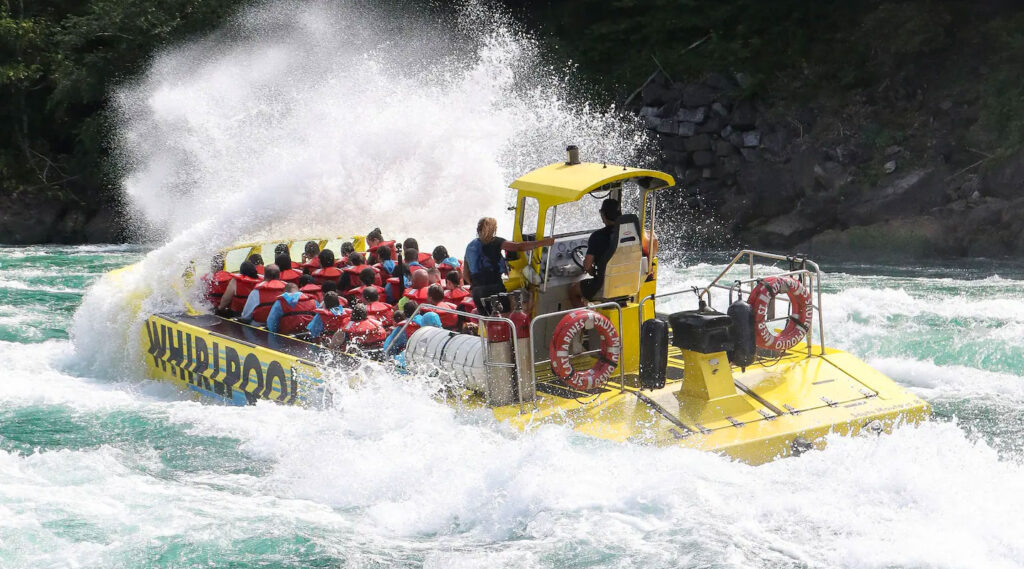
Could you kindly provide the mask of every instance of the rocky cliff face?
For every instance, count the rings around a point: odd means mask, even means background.
[[[99,203],[83,203],[78,200],[26,195],[17,199],[7,196],[0,197],[0,244],[13,245],[51,243],[73,244],[86,243],[110,243],[124,241],[123,226],[115,206]]]
[[[688,215],[687,236],[705,246],[723,243],[722,236],[748,246],[820,255],[865,256],[1000,256],[1024,254],[1024,153],[995,154],[970,146],[979,137],[977,101],[968,92],[945,100],[918,90],[894,111],[907,113],[899,121],[913,126],[893,135],[874,108],[878,104],[852,95],[840,105],[798,104],[743,97],[745,77],[715,73],[698,82],[678,83],[656,73],[629,104],[655,135],[661,148],[659,167],[675,175],[681,188],[678,207]]]

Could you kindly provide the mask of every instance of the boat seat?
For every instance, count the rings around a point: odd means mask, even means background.
[[[596,292],[595,299],[608,300],[629,299],[636,295],[640,287],[642,277],[645,273],[643,266],[644,259],[639,218],[634,214],[627,214],[619,217],[609,250],[609,257],[605,266],[603,287]]]

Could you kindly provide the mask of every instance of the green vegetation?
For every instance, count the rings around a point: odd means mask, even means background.
[[[150,56],[162,47],[217,28],[241,0],[1,0],[0,5],[0,125],[0,197],[28,193],[34,198],[55,198],[86,203],[106,194],[104,189],[112,185],[106,172],[110,123],[106,111],[112,87],[139,74]]]

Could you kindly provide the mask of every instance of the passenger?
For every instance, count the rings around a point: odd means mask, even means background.
[[[324,293],[323,306],[316,309],[314,317],[306,327],[313,339],[317,339],[323,335],[332,336],[349,322],[351,311],[341,305],[341,300],[335,291]]]
[[[280,279],[286,282],[295,284],[297,285],[301,273],[293,268],[286,270],[282,269]],[[287,254],[278,254],[275,259],[275,264],[279,267],[288,267],[294,265]]]
[[[419,268],[427,268],[421,264],[419,260],[420,256],[418,250],[414,248],[405,248],[403,257],[406,266],[407,266],[412,270]]]
[[[377,253],[378,258],[384,260],[394,260],[394,241],[384,241],[380,228],[374,228],[366,237],[367,250],[372,253]],[[387,252],[380,251],[380,247],[387,247]]]
[[[493,218],[481,218],[477,226],[478,237],[467,246],[465,258],[466,274],[464,275],[470,282],[473,299],[478,311],[482,314],[490,315],[489,307],[485,306],[481,299],[500,293],[506,292],[501,276],[508,271],[503,251],[523,252],[544,246],[551,246],[554,242],[553,237],[537,241],[515,242],[496,237],[497,221]],[[502,299],[503,311],[507,312],[509,308],[507,299]]]
[[[436,246],[432,253],[432,257],[435,262],[435,265],[441,273],[442,275],[446,275],[451,271],[456,270],[460,271],[461,276],[462,263],[457,258],[450,256],[445,246]]]
[[[390,304],[380,301],[378,289],[373,286],[367,286],[362,292],[362,298],[364,302],[369,316],[379,321],[387,329],[393,321],[394,308]]]
[[[385,290],[387,297],[389,303],[394,304],[400,300],[405,289],[411,285],[411,270],[404,262],[401,255],[398,255],[398,260],[396,260],[390,276],[386,282]]]
[[[318,257],[320,250],[318,243],[315,241],[309,241],[305,244],[302,256],[301,269],[311,272],[321,267]]]
[[[330,281],[336,282],[342,275],[342,271],[335,266],[335,259],[333,251],[329,249],[324,249],[318,253],[317,264],[318,268],[314,270],[312,274],[317,283],[322,286],[325,282]]]
[[[299,290],[304,294],[306,294],[312,297],[319,303],[322,299],[323,292],[321,286],[316,283],[312,275],[304,274],[299,278]]]
[[[407,341],[407,337],[403,329],[402,324],[406,318],[405,313],[401,311],[396,311],[393,316],[393,328],[388,335],[383,345],[384,355],[387,357],[394,357],[400,354],[405,348]]]
[[[372,268],[368,267],[359,272],[359,286],[348,290],[344,294],[352,303],[360,300],[364,291],[369,287],[375,286],[376,274]]]
[[[379,259],[376,252],[368,252],[366,258],[366,263],[371,266],[375,266],[379,264]]]
[[[435,267],[427,269],[428,281],[431,284],[441,284],[442,280],[442,275],[440,271]]]
[[[324,296],[329,292],[334,292],[337,294],[337,281],[326,281],[321,287],[321,291]],[[347,306],[347,303],[342,303],[346,306]]]
[[[257,273],[261,276],[264,274],[264,261],[263,256],[257,253],[254,253],[249,256],[247,260],[253,264],[256,268]]]
[[[316,302],[314,298],[300,292],[298,285],[293,283],[288,283],[285,288],[285,292],[279,296],[270,309],[266,323],[268,331],[286,335],[304,330],[316,315]]]
[[[414,301],[410,300],[404,306],[402,310],[408,319],[412,319],[406,325],[406,338],[411,337],[412,334],[421,327],[431,326],[441,328],[442,324],[440,318],[436,312],[429,311],[425,311],[421,308],[419,314],[415,314],[419,304]]]
[[[282,272],[289,268],[297,270],[300,269],[299,263],[291,261],[289,246],[283,242],[275,246],[275,264],[281,255],[288,256],[290,264],[288,266],[278,265],[281,268]]]
[[[404,241],[403,245],[406,250],[412,249],[417,251],[417,262],[425,268],[430,268],[434,266],[434,261],[431,255],[426,253],[420,253],[420,248],[416,239],[412,238],[408,238]]]
[[[210,273],[205,274],[200,278],[204,284],[205,294],[207,300],[212,306],[215,309],[219,308],[224,295],[229,285],[233,280],[233,275],[224,270],[224,257],[221,253],[211,258]]]
[[[600,214],[605,227],[592,233],[588,240],[587,250],[583,265],[584,272],[593,277],[572,283],[569,288],[569,301],[575,307],[581,307],[585,305],[585,300],[593,300],[598,292],[603,286],[605,267],[608,261],[608,254],[611,247],[612,239],[616,237],[616,223],[621,214],[619,201],[612,199],[606,199],[601,203]]]
[[[241,319],[262,324],[266,321],[272,305],[280,295],[284,292],[286,283],[280,279],[280,270],[276,264],[272,264],[265,267],[264,276],[264,281],[256,285],[247,298],[241,314]]]
[[[236,315],[242,311],[249,295],[253,289],[261,280],[255,265],[248,261],[244,261],[241,265],[238,273],[234,275],[231,283],[229,283],[218,307],[218,313],[223,316]]]
[[[367,265],[366,265],[364,256],[360,253],[354,252],[348,255],[348,265],[343,269],[349,278],[348,288],[355,288],[360,286],[360,273],[367,268],[373,269]]]
[[[351,254],[355,252],[353,244],[350,242],[343,242],[340,249],[340,255],[341,257],[337,264],[338,268],[345,268],[349,263],[348,259]]]
[[[432,305],[451,310],[456,310],[457,306],[450,302],[444,301],[444,288],[439,284],[433,284],[428,287],[428,302]],[[445,329],[454,330],[458,327],[460,315],[443,311],[436,311],[440,319],[442,325]],[[430,309],[425,307],[420,311],[426,311]]]
[[[427,301],[427,288],[430,286],[429,277],[426,270],[419,268],[413,273],[411,286],[404,291],[403,297],[406,301],[411,300],[422,303]],[[398,304],[398,308],[402,308],[403,302],[400,300]]]
[[[384,279],[391,278],[391,277],[396,265],[396,261],[392,259],[392,249],[386,244],[377,248],[376,252],[379,260],[381,259],[376,267],[375,267]]]
[[[380,322],[368,316],[366,307],[360,303],[352,306],[350,320],[343,329],[345,342],[351,347],[355,347],[365,350],[375,350],[381,348],[387,336],[386,332]]]
[[[475,306],[473,302],[470,290],[461,285],[461,278],[459,272],[454,270],[447,273],[446,278],[446,289],[444,295],[445,300],[459,306],[459,309],[470,313]]]

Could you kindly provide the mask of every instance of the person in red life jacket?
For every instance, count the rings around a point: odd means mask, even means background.
[[[424,252],[420,252],[420,248],[416,239],[414,238],[408,238],[403,242],[403,246],[406,251],[411,249],[416,251],[416,261],[425,268],[430,268],[434,266],[434,261],[431,255]],[[407,263],[409,263],[409,259],[407,258]]]
[[[305,244],[302,256],[302,261],[300,266],[304,271],[308,270],[310,273],[315,270],[321,267],[318,256],[320,252],[320,249],[318,243],[314,241],[309,241]]]
[[[404,264],[409,268],[410,272],[420,268],[426,269],[427,267],[420,263],[420,255],[417,249],[413,248],[405,248],[403,254]]]
[[[367,288],[375,286],[376,274],[370,267],[365,267],[359,274],[359,286],[353,288],[346,291],[344,295],[352,303],[360,301],[363,293]]]
[[[255,266],[258,274],[261,278],[264,273],[264,261],[263,256],[257,253],[254,253],[249,256],[247,260]]]
[[[267,329],[272,332],[283,334],[292,334],[304,330],[315,316],[316,302],[313,298],[300,292],[297,284],[287,283],[285,292],[280,295],[272,305],[266,321]]]
[[[419,304],[427,301],[427,289],[430,285],[429,278],[426,270],[419,268],[413,272],[411,287],[405,290],[404,295],[404,299],[415,301]],[[400,300],[397,308],[402,308],[405,304]]]
[[[240,264],[239,273],[232,275],[233,279],[228,285],[217,309],[218,315],[226,316],[235,315],[241,312],[251,291],[261,280],[255,266],[247,260]]]
[[[441,272],[435,267],[427,270],[429,284],[441,284],[443,277]]]
[[[344,340],[349,347],[355,347],[366,350],[375,350],[381,347],[387,335],[382,325],[375,319],[369,317],[365,305],[357,304],[352,307],[350,319],[343,329]],[[336,333],[335,340],[339,337]],[[333,342],[336,346],[338,342]]]
[[[345,274],[349,276],[349,288],[355,288],[361,285],[360,278],[360,274],[365,268],[373,269],[365,263],[365,258],[361,253],[353,252],[348,257],[348,265],[343,270]]]
[[[427,288],[428,303],[431,305],[452,310],[458,309],[454,303],[444,301],[444,288],[439,284],[432,284]],[[459,315],[443,311],[432,311],[437,313],[440,319],[443,328],[451,330],[455,330],[459,325]],[[429,306],[425,306],[421,309],[421,313],[431,311]]]
[[[396,260],[394,256],[395,252],[395,241],[384,241],[380,228],[376,228],[366,235],[366,242],[368,251],[377,254],[378,259],[383,260]],[[387,247],[386,251],[381,250],[382,247]]]
[[[446,247],[438,245],[431,253],[436,265],[442,276],[446,276],[450,271],[458,271],[461,277],[462,264],[457,258],[450,256]]]
[[[368,316],[377,320],[386,328],[390,327],[393,320],[394,309],[391,305],[379,300],[379,293],[377,288],[373,286],[367,286],[362,293],[362,298],[366,307]]]
[[[288,256],[290,264],[285,266],[279,264],[279,268],[283,271],[289,268],[299,271],[301,268],[299,263],[292,261],[289,246],[285,243],[280,243],[275,246],[275,262],[283,255]]]
[[[247,298],[240,317],[242,320],[260,323],[265,322],[269,314],[271,306],[284,291],[286,283],[280,279],[280,270],[276,264],[272,264],[265,267],[264,276],[264,281],[257,284]]]
[[[314,298],[319,303],[323,298],[322,286],[316,283],[313,276],[308,274],[302,274],[299,280],[299,291]]]
[[[307,329],[314,340],[323,336],[331,337],[345,326],[349,320],[351,311],[341,305],[341,299],[335,291],[325,293],[322,306],[316,309],[314,319],[307,325]]]
[[[350,242],[343,242],[340,249],[340,258],[336,264],[337,267],[343,269],[349,266],[349,256],[355,252],[353,244]]]
[[[301,274],[297,269],[281,269],[280,275],[279,279],[288,283],[292,283],[297,285]],[[279,267],[288,267],[293,264],[287,254],[279,254],[275,259],[275,264]]]
[[[311,273],[317,284],[322,285],[328,281],[336,281],[343,275],[342,271],[335,266],[335,259],[333,251],[329,249],[324,249],[318,253],[317,263],[319,267]]]
[[[469,312],[474,308],[470,290],[461,285],[461,278],[459,272],[454,270],[447,273],[445,283],[446,288],[443,299],[460,307],[459,309],[464,311]]]
[[[219,308],[224,294],[233,279],[233,275],[224,270],[224,256],[218,254],[211,259],[210,272],[202,276],[201,279],[204,284],[206,298],[213,308]]]

